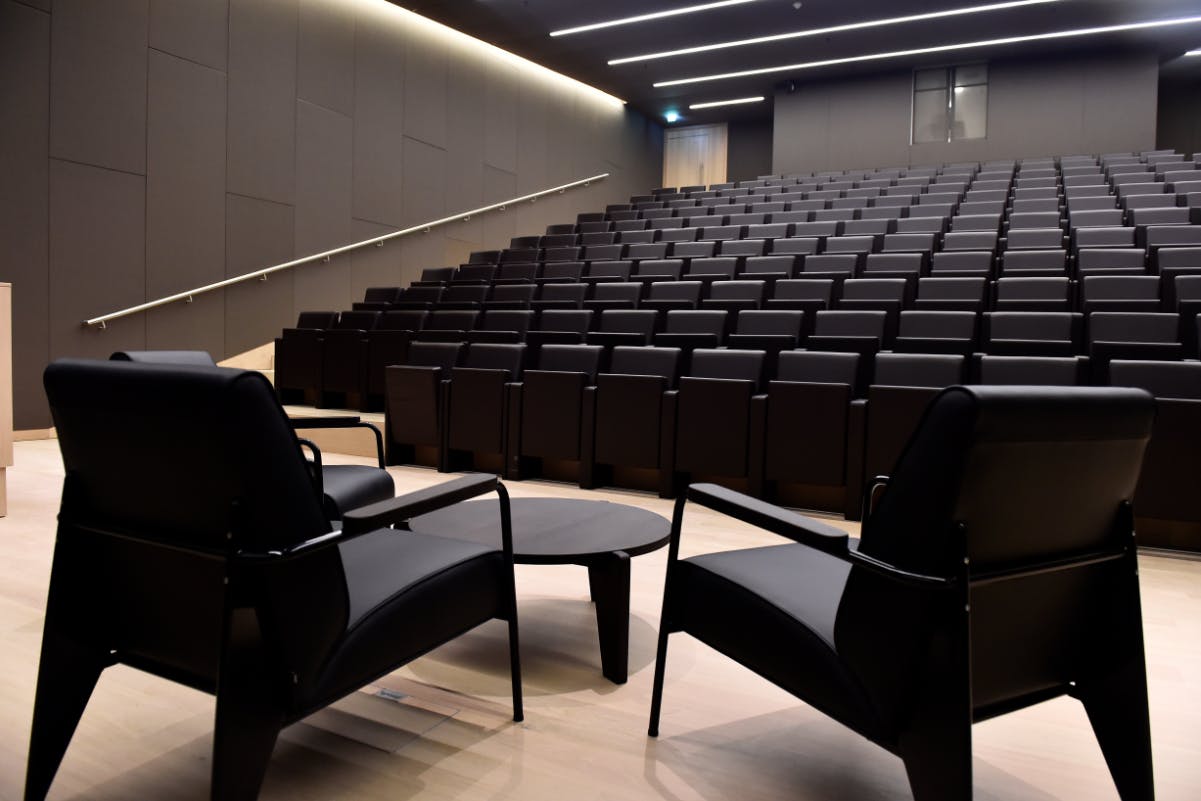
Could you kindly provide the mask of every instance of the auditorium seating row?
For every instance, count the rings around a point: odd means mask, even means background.
[[[493,470],[513,480],[537,475],[578,482],[584,488],[610,484],[654,489],[669,498],[689,481],[715,481],[764,497],[859,518],[864,485],[874,476],[889,473],[930,398],[942,387],[962,383],[1072,385],[1081,381],[1080,361],[1074,358],[983,356],[973,360],[962,355],[791,351],[781,352],[773,375],[769,377],[767,351],[747,349],[696,349],[686,359],[683,348],[616,346],[608,356],[601,345],[543,345],[531,370],[526,344],[419,342],[412,345],[405,364],[387,367],[386,458],[393,464],[432,464],[443,470]],[[1136,503],[1141,517],[1194,522],[1200,518],[1191,497],[1201,471],[1192,446],[1201,430],[1201,362],[1113,361],[1111,384],[1146,388],[1160,400],[1160,422]]]
[[[276,387],[284,401],[378,409],[383,406],[383,369],[404,358],[412,342],[526,343],[535,351],[545,344],[659,345],[691,348],[762,348],[774,353],[798,348],[847,350],[867,354],[889,349],[911,353],[999,354],[1045,356],[1088,356],[1095,383],[1104,383],[1108,361],[1115,357],[1172,360],[1198,357],[1198,301],[1189,303],[1190,314],[1139,311],[1135,301],[1119,301],[1086,314],[1059,309],[1032,293],[998,294],[991,311],[981,312],[980,283],[972,279],[921,279],[925,282],[955,282],[937,297],[921,296],[908,307],[904,297],[905,282],[899,279],[857,279],[844,282],[841,298],[832,298],[833,281],[778,281],[777,289],[802,284],[792,299],[774,298],[763,304],[760,282],[715,282],[711,288],[732,287],[728,296],[716,293],[698,303],[701,282],[654,283],[651,288],[690,289],[691,296],[646,300],[641,308],[514,310],[510,309],[316,313],[302,315],[297,328],[285,330],[276,342]],[[974,293],[951,297],[965,281]],[[601,284],[597,287],[622,289],[625,284]],[[1041,283],[1052,279],[1008,279]]]
[[[386,410],[391,460],[492,469],[514,477],[537,473],[591,484],[613,482],[670,492],[684,478],[710,476],[789,503],[857,514],[863,477],[889,470],[885,431],[905,427],[921,408],[868,402],[948,383],[1146,383],[1154,375],[1196,376],[1201,302],[1201,225],[1196,224],[1198,164],[1174,153],[1147,153],[762,178],[732,186],[664,188],[510,242],[508,249],[473,252],[465,265],[427,269],[411,287],[373,287],[349,312],[306,314],[277,340],[276,384],[283,401]],[[1166,491],[1139,509],[1139,517],[1166,521],[1165,544],[1180,535],[1201,548],[1201,518],[1180,504],[1189,494]],[[594,400],[561,409],[572,419],[560,426],[554,408],[522,399],[541,382],[567,382]],[[623,410],[630,437],[618,437],[597,421],[602,385],[626,387],[634,395],[603,408]],[[1190,410],[1163,427],[1195,437],[1200,396],[1162,384],[1151,390]],[[695,416],[721,407],[688,389],[696,384],[755,400],[746,411]],[[806,394],[825,384],[846,385],[847,410]],[[1196,467],[1162,439],[1173,471],[1191,477]],[[747,432],[742,451],[729,443],[720,422]],[[493,412],[467,411],[475,397],[492,399]],[[840,364],[842,378],[822,378],[822,365]],[[658,376],[659,394],[646,388],[639,375]],[[789,441],[787,424],[804,427],[804,438]],[[850,430],[862,431],[862,445],[845,446]],[[548,420],[545,430],[519,425],[522,419]],[[423,374],[420,390],[396,377]],[[614,449],[640,449],[638,458],[613,455]],[[796,475],[779,472],[790,458],[797,460]],[[469,444],[488,430],[488,447]]]

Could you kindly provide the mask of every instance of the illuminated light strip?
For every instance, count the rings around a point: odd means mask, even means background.
[[[1016,8],[1033,5],[1061,2],[1061,0],[1016,0],[1006,2],[853,23],[827,27],[710,44],[608,60],[610,66],[680,56],[736,47],[761,44],[807,37],[942,18]]]
[[[1201,49],[1195,49],[1197,50],[1188,51],[1183,55],[1189,57],[1197,56],[1201,56]]]
[[[550,37],[557,37],[606,28],[648,21],[663,18],[681,15],[748,3],[756,0],[722,0],[705,4],[656,12],[625,18],[575,27],[551,32]]]
[[[546,77],[553,78],[579,89],[583,89],[603,100],[618,107],[625,106],[625,101],[590,85],[498,47],[482,40],[393,4],[387,0],[366,0],[383,12],[398,14],[407,20],[425,27],[444,36],[457,40],[462,44],[484,52]]]
[[[764,101],[766,97],[760,96],[718,101],[707,102],[688,105],[690,110],[694,110],[710,108],[730,105],[754,103]]]
[[[657,88],[815,68],[821,67],[951,51],[1101,34],[1126,31],[1201,23],[1201,16],[1188,17],[1055,32],[912,49],[787,65],[657,82],[652,85]]]

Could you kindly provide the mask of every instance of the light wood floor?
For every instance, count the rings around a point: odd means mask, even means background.
[[[721,799],[878,800],[910,798],[902,765],[894,758],[683,634],[672,637],[661,738],[647,739],[646,728],[665,555],[662,551],[633,560],[630,682],[620,688],[601,679],[593,613],[583,567],[519,567],[518,579],[527,722],[510,722],[504,624],[490,623],[379,682],[381,687],[409,697],[401,704],[364,692],[313,722],[301,722],[282,735],[261,797],[291,801],[341,799]],[[119,666],[104,673],[49,796],[56,799],[207,799],[213,698]],[[10,475],[10,514],[0,524],[0,799],[20,798],[44,605],[62,472],[55,441],[19,442]],[[1201,797],[1201,562],[1146,555],[1141,560],[1156,774],[1160,801],[1195,801]],[[1082,710],[1075,701],[1061,699],[974,727],[975,798],[999,801],[1118,798]],[[709,512],[693,512],[686,520],[684,555],[773,541],[772,536],[730,524]],[[393,469],[399,491],[427,486],[446,478],[426,469]],[[511,482],[514,496],[581,494],[575,488],[540,482]],[[669,515],[670,503],[636,493],[602,492],[589,497],[608,497]]]

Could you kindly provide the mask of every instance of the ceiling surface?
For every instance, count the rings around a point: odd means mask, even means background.
[[[666,110],[678,110],[681,125],[769,116],[776,87],[842,76],[946,64],[1084,51],[1155,50],[1165,62],[1201,45],[1201,23],[908,56],[660,88],[652,87],[655,82],[705,75],[1043,33],[1201,15],[1201,0],[1059,0],[1036,5],[813,36],[613,66],[607,60],[739,39],[989,4],[988,0],[761,0],[705,11],[552,38],[550,31],[699,4],[707,0],[428,0],[392,1],[402,6],[613,94],[661,121]],[[689,104],[760,95],[768,98],[762,103],[689,111]]]

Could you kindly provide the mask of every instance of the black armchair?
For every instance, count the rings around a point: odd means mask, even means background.
[[[657,736],[668,634],[686,631],[903,759],[915,800],[972,798],[971,724],[1065,694],[1082,700],[1122,800],[1150,801],[1154,796],[1132,501],[1154,414],[1151,397],[1137,389],[953,387],[940,394],[912,439],[855,545],[840,529],[712,485],[695,485],[676,503],[650,719],[650,735]],[[686,499],[795,541],[791,543],[677,559]]]
[[[115,663],[133,667],[217,696],[211,797],[225,801],[256,798],[279,730],[491,618],[508,620],[515,721],[522,718],[508,500],[495,477],[472,475],[344,514],[342,531],[331,531],[295,436],[265,377],[246,371],[62,360],[46,368],[45,383],[66,470],[37,684],[25,796],[28,801],[44,798],[101,671]],[[500,496],[503,546],[499,549],[388,528],[435,509],[495,490]],[[185,437],[173,428],[181,414],[192,423]]]

